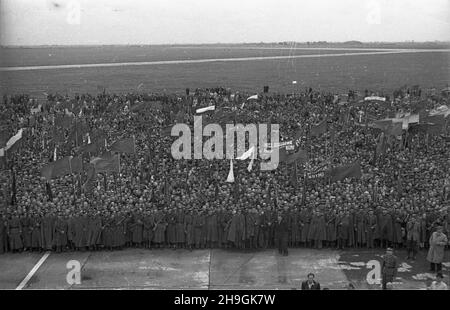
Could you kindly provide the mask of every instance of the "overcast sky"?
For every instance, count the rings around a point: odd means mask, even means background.
[[[295,41],[346,41],[350,40],[371,41],[432,41],[437,40],[450,41],[450,0],[236,0],[45,0],[0,0],[0,44],[6,45],[83,44],[128,44],[223,43]]]

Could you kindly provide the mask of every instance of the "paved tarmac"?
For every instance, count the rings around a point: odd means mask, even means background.
[[[349,282],[353,282],[359,289],[379,289],[379,285],[368,285],[366,279],[367,274],[370,270],[366,265],[367,261],[373,259],[381,261],[381,251],[338,251],[327,249],[316,250],[296,248],[289,250],[289,256],[281,256],[274,250],[246,251],[210,249],[192,251],[164,249],[159,250],[129,249],[118,251],[78,252],[52,253],[42,262],[43,253],[34,253],[6,254],[0,255],[0,289],[101,289],[214,289],[221,290],[244,289],[252,290],[265,289],[280,289],[284,290],[299,289],[309,272],[313,272],[323,288],[336,289],[344,289]],[[403,261],[399,252],[399,264],[403,264],[399,273],[398,283],[394,284],[394,289],[426,289],[426,263],[421,256],[416,263]],[[80,263],[81,271],[81,284],[66,281],[71,268],[67,263],[74,260]],[[449,269],[445,268],[447,282],[447,274]]]

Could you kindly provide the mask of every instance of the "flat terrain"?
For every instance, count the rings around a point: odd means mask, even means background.
[[[406,84],[410,85],[419,84],[424,88],[431,87],[444,88],[450,81],[450,53],[448,49],[438,48],[407,48],[394,46],[376,47],[331,47],[310,48],[303,46],[243,46],[145,46],[73,47],[19,48],[1,48],[0,83],[0,94],[27,93],[37,97],[44,98],[43,92],[75,94],[84,92],[95,93],[104,88],[109,92],[123,93],[132,91],[147,92],[151,91],[184,93],[184,88],[211,87],[219,86],[259,93],[264,85],[270,85],[270,91],[292,92],[309,86],[339,92],[347,92],[349,88],[362,91],[367,88],[379,91],[390,91]],[[100,65],[96,67],[57,67],[44,70],[3,71],[18,67],[84,65]],[[124,65],[108,67],[119,63],[125,63]],[[291,84],[293,80],[298,81],[296,85]]]
[[[15,289],[22,283],[22,289],[216,289],[220,290],[241,289],[281,289],[285,290],[298,289],[308,273],[313,272],[322,286],[331,289],[344,289],[347,283],[353,282],[358,289],[380,289],[379,285],[368,285],[366,279],[369,270],[366,265],[369,260],[377,260],[381,262],[381,251],[346,251],[299,249],[291,249],[288,257],[278,255],[275,250],[245,252],[226,250],[196,250],[191,252],[184,250],[159,250],[129,249],[121,251],[51,253],[33,275],[24,283],[23,281],[43,255],[38,253],[5,254],[0,256],[0,289]],[[404,250],[397,253],[400,265],[394,289],[426,289],[426,277],[434,276],[427,273],[428,265],[425,260],[425,252],[421,252],[416,262],[404,261]],[[66,279],[68,271],[66,264],[71,260],[78,260],[81,266],[81,284],[69,284]],[[444,270],[447,283],[450,270],[448,261]]]

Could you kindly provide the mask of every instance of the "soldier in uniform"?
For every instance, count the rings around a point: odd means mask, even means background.
[[[288,256],[288,251],[289,229],[289,222],[286,216],[279,214],[275,223],[275,235],[276,245],[280,254],[284,256]]]
[[[420,240],[420,223],[416,216],[412,216],[407,223],[407,255],[408,255],[407,259],[411,259],[415,260],[418,249],[418,244]]]
[[[398,265],[396,256],[393,255],[393,249],[391,248],[387,248],[386,253],[383,257],[382,268],[381,272],[382,274],[382,289],[385,290],[387,289],[387,283],[389,282],[393,282],[395,278],[397,271]]]

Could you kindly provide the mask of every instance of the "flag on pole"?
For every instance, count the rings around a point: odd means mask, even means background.
[[[110,150],[115,152],[132,154],[135,153],[135,140],[134,135],[133,137],[122,139],[115,142],[111,145]]]
[[[63,176],[64,176],[71,173],[70,164],[71,157],[64,157],[60,159],[47,164],[41,169],[41,176],[45,177],[48,181],[49,180]]]
[[[365,97],[364,100],[365,101],[380,101],[385,102],[386,100],[386,98],[385,97],[373,96],[367,96],[369,97]]]
[[[110,172],[115,172],[120,173],[120,169],[119,154],[108,157],[109,156],[98,157],[94,158],[89,162],[94,165],[95,170],[97,173]]]
[[[196,113],[199,114],[209,111],[213,111],[215,110],[215,106],[209,106],[207,107],[201,108],[196,110]]]
[[[308,160],[308,156],[306,151],[301,149],[299,149],[296,153],[290,154],[285,157],[284,161],[286,161],[286,163],[294,163],[298,161],[302,162],[303,163],[307,161]]]
[[[255,150],[256,149],[255,146],[253,146],[250,148],[240,156],[235,159],[239,160],[245,160],[251,157]]]
[[[360,163],[355,163],[353,164],[340,166],[329,170],[329,174],[332,182],[343,180],[343,179],[352,177],[360,179],[362,175]]]
[[[255,150],[252,155],[251,159],[247,168],[247,171],[250,172],[252,171],[252,167],[254,162],[254,160],[256,157],[256,150]]]
[[[233,161],[234,160],[230,159],[230,168],[228,176],[226,180],[226,182],[230,183],[234,183],[235,179],[234,177],[233,166]]]
[[[319,136],[325,133],[327,129],[327,121],[326,119],[321,122],[317,124],[312,127],[310,132],[310,136],[314,137],[315,136]]]
[[[6,151],[13,147],[16,143],[22,139],[23,132],[23,128],[21,128],[16,134],[7,141],[5,148]]]

